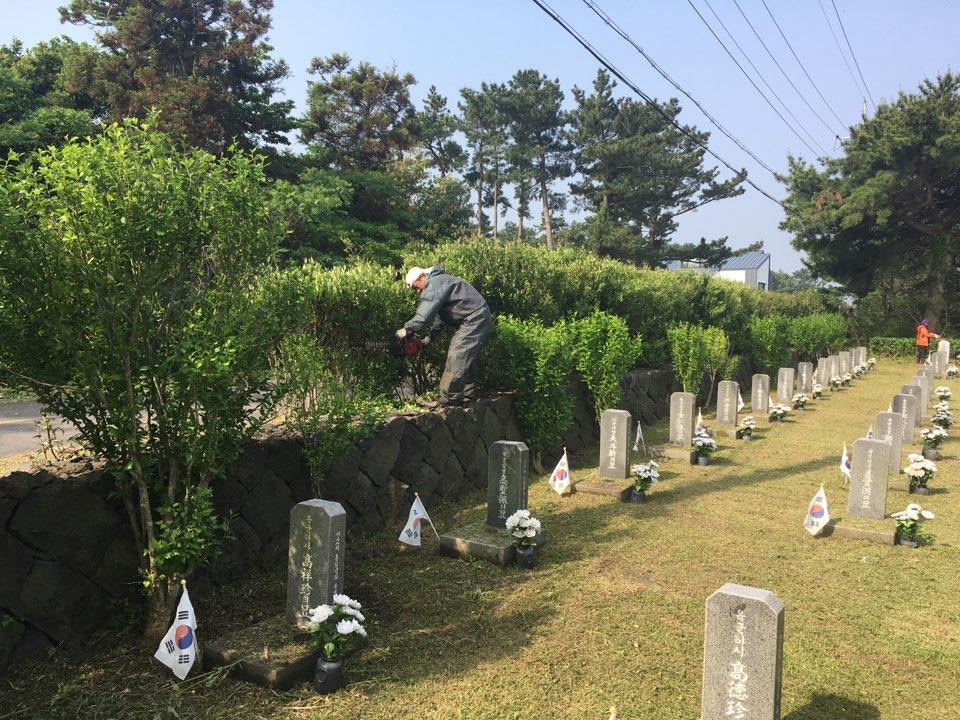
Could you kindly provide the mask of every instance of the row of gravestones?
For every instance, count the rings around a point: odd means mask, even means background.
[[[914,435],[923,423],[923,416],[932,403],[934,379],[944,376],[950,351],[950,342],[941,341],[936,353],[931,354],[931,363],[919,366],[915,374],[891,400],[888,411],[877,414],[872,427],[872,438],[860,438],[854,442],[851,464],[851,476],[847,510],[849,515],[881,520],[886,517],[886,499],[891,477],[897,478],[901,472],[901,458],[904,446],[912,442]],[[903,489],[909,488],[909,484],[897,482],[897,486]]]
[[[784,605],[771,593],[761,589],[727,583],[706,600],[702,708],[704,720],[738,717],[779,718],[784,616]],[[342,592],[345,556],[346,516],[340,503],[316,499],[297,504],[291,512],[286,614],[289,621],[301,627],[306,625],[309,609],[330,600],[334,593]],[[498,441],[491,446],[488,469],[487,539],[501,537],[507,516],[527,505],[529,452],[523,442]],[[485,555],[468,546],[477,542],[477,527],[441,536],[441,551],[447,554],[476,557]]]

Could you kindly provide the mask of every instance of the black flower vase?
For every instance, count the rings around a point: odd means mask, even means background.
[[[635,503],[642,504],[646,502],[646,490],[637,490],[635,487],[630,489],[630,496],[629,498],[631,503]]]
[[[514,550],[516,562],[518,568],[528,570],[534,568],[535,552],[534,546],[515,546]]]
[[[342,688],[345,684],[344,658],[340,658],[328,659],[321,656],[316,661],[313,683],[315,690],[320,694],[330,694],[335,692]]]

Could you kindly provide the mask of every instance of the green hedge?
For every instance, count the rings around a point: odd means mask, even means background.
[[[868,344],[869,353],[876,356],[895,357],[916,357],[916,345],[914,337],[873,337]],[[960,349],[960,339],[943,338],[951,342],[951,349],[956,348]],[[938,340],[931,340],[931,346],[934,351]]]
[[[613,260],[598,258],[583,250],[567,248],[552,252],[538,246],[484,240],[446,243],[435,247],[407,250],[405,264],[428,266],[441,261],[450,273],[466,278],[485,295],[495,314],[509,314],[522,319],[537,319],[548,325],[564,319],[585,317],[598,309],[623,318],[630,331],[643,339],[642,361],[649,364],[666,364],[671,356],[665,327],[680,322],[721,328],[730,338],[734,353],[751,355],[752,339],[749,326],[752,316],[776,314],[786,317],[798,317],[826,312],[824,302],[813,293],[788,296],[760,291],[738,283],[716,279],[699,272],[642,269]]]

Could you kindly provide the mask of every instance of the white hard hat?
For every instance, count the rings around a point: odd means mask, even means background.
[[[429,271],[426,269],[414,266],[409,269],[406,274],[404,279],[406,284],[410,286],[422,275]]]

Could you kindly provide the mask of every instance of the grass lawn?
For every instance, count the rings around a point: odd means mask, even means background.
[[[810,498],[823,483],[834,518],[845,514],[846,492],[838,465],[842,442],[852,445],[910,376],[914,367],[886,360],[866,378],[774,426],[763,425],[751,444],[724,439],[712,465],[698,468],[667,459],[661,466],[664,481],[652,489],[648,505],[636,506],[584,494],[559,499],[540,477],[531,487],[529,505],[548,531],[549,541],[532,573],[440,558],[431,534],[422,550],[402,550],[394,539],[402,524],[381,535],[349,543],[346,590],[364,603],[371,646],[347,665],[351,685],[334,696],[318,697],[307,684],[282,695],[225,678],[220,671],[197,675],[180,684],[141,647],[100,636],[93,654],[57,653],[37,667],[0,681],[0,718],[349,718],[604,719],[614,703],[620,719],[693,720],[699,718],[705,598],[727,581],[771,589],[786,604],[782,716],[787,720],[957,719],[960,715],[960,536],[958,439],[949,439],[929,498],[888,492],[887,512],[898,510],[914,499],[938,514],[925,528],[937,536],[933,546],[914,549],[830,538],[812,539],[802,526]],[[239,585],[196,597],[201,641],[283,610],[286,566],[269,569]],[[431,510],[441,531],[483,517],[483,499]],[[575,477],[596,467],[595,455],[573,458]],[[647,443],[663,442],[666,428],[664,422],[646,432]],[[959,382],[937,381],[960,393]]]

